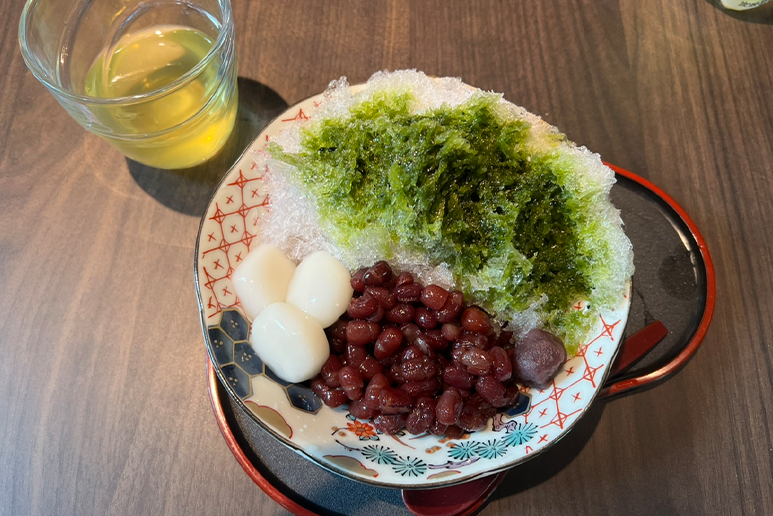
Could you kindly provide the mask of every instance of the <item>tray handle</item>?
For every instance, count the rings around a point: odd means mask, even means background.
[[[633,181],[652,191],[673,209],[686,225],[697,243],[706,270],[706,300],[703,314],[699,325],[687,344],[670,362],[656,370],[635,377],[617,381],[610,381],[602,389],[599,397],[607,397],[623,393],[669,377],[681,369],[698,349],[708,329],[714,312],[716,291],[714,267],[706,243],[697,227],[688,215],[676,201],[654,184],[640,176],[607,162],[603,163],[616,173]],[[621,356],[625,356],[625,349],[622,349]],[[637,358],[627,364],[632,365]],[[613,367],[612,375],[616,374]],[[636,337],[639,332],[630,337]],[[640,331],[646,330],[649,326]]]

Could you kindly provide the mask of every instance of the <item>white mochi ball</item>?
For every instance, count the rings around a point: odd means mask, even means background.
[[[296,306],[315,319],[324,327],[332,325],[346,311],[353,294],[350,275],[348,269],[338,260],[326,251],[318,251],[307,255],[298,266],[288,287],[286,302]]]
[[[285,301],[288,287],[297,266],[279,249],[271,245],[261,244],[250,252],[240,265],[236,268],[231,277],[235,290],[236,295],[249,318],[253,319],[267,307],[276,302]]]
[[[252,347],[264,363],[278,376],[288,382],[297,383],[313,378],[318,374],[329,356],[329,344],[323,328],[319,322],[294,306],[283,302],[278,302],[270,305],[260,312],[253,322],[251,333]]]

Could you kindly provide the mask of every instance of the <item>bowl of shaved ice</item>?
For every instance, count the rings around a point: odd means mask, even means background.
[[[325,92],[300,102],[267,126],[220,183],[203,218],[196,247],[196,284],[207,349],[218,376],[231,396],[265,430],[312,461],[347,478],[385,487],[426,488],[446,486],[502,471],[539,454],[569,431],[597,396],[617,353],[628,315],[633,264],[632,248],[608,194],[616,178],[595,153],[575,145],[542,119],[492,93],[476,89],[455,78],[434,78],[412,70],[376,73],[367,83],[351,86],[343,79],[333,81]],[[555,351],[549,377],[529,376],[528,368],[550,353],[538,350],[540,338]],[[463,415],[471,405],[486,416],[466,425]],[[366,400],[376,382],[382,390],[373,407]],[[253,299],[245,281],[268,288]],[[251,267],[264,275],[254,282],[245,271]],[[314,347],[304,348],[307,333]]]

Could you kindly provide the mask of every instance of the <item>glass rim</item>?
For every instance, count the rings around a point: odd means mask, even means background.
[[[27,30],[30,23],[29,15],[31,10],[43,0],[26,0],[20,19],[18,33],[18,39],[23,60],[36,79],[57,94],[82,104],[107,105],[133,104],[164,95],[183,86],[192,80],[204,70],[221,50],[232,33],[232,12],[229,0],[217,0],[224,15],[220,30],[214,43],[205,56],[193,67],[177,79],[155,90],[137,95],[105,98],[78,94],[63,88],[40,66],[38,60],[33,58],[28,45]]]

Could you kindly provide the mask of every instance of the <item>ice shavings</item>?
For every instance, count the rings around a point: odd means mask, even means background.
[[[284,153],[293,154],[303,151],[303,136],[315,130],[325,120],[347,121],[361,104],[382,99],[396,99],[407,102],[409,112],[415,114],[429,113],[442,108],[454,108],[484,96],[495,99],[494,111],[501,120],[523,120],[528,122],[528,135],[523,144],[527,153],[526,162],[532,166],[549,168],[554,172],[556,181],[567,194],[567,204],[575,215],[580,253],[592,258],[582,266],[592,288],[589,296],[596,311],[602,312],[614,307],[633,271],[631,244],[622,230],[619,212],[609,203],[609,191],[614,182],[614,173],[600,161],[599,156],[570,142],[556,129],[522,108],[505,101],[500,96],[482,93],[453,78],[434,79],[414,70],[390,73],[379,72],[372,77],[363,90],[354,94],[344,78],[331,83],[320,105],[310,113],[311,120],[295,122],[273,140]],[[268,165],[267,190],[270,194],[271,209],[262,225],[260,238],[280,248],[297,261],[315,250],[325,250],[338,258],[352,271],[385,258],[398,270],[410,270],[424,283],[436,283],[449,288],[456,284],[450,264],[430,260],[427,254],[405,245],[383,225],[374,225],[367,230],[349,233],[347,242],[331,239],[329,221],[320,219],[318,202],[312,190],[297,182],[296,168],[260,153],[256,158],[259,166]],[[500,311],[498,319],[511,323],[512,329],[522,333],[536,326],[543,326],[560,319],[576,336],[588,327],[588,313],[563,310],[547,313],[542,309],[547,301],[543,295],[517,311]],[[519,273],[504,277],[505,264],[493,260],[465,281],[473,293],[501,281],[516,289],[523,276]],[[528,274],[527,258],[515,252],[512,256]]]
[[[255,163],[262,168],[268,167],[264,179],[266,190],[269,194],[270,210],[263,216],[257,235],[260,242],[270,244],[280,249],[293,261],[298,262],[315,251],[324,250],[343,262],[352,272],[362,267],[370,265],[385,258],[384,254],[378,251],[378,243],[376,237],[362,239],[357,246],[350,248],[341,248],[332,243],[325,235],[319,223],[319,215],[312,196],[289,182],[286,174],[291,172],[291,167],[284,163],[272,159],[265,153],[258,153],[255,158]],[[454,289],[455,283],[449,265],[445,263],[434,264],[423,254],[401,249],[387,257],[394,270],[411,272],[423,284],[436,284],[448,289]]]

